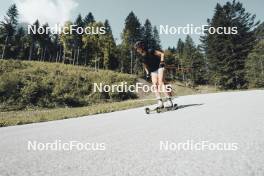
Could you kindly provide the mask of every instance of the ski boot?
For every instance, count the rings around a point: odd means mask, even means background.
[[[161,98],[159,98],[158,101],[158,105],[155,109],[157,113],[160,113],[161,111],[164,107],[164,106],[163,102]]]
[[[165,102],[164,105],[165,108],[172,108],[174,105],[171,98],[169,97],[167,97]]]
[[[147,108],[145,108],[146,115],[147,114],[148,114],[153,111],[157,111],[155,112],[159,113],[162,111],[160,110],[164,108],[164,106],[163,102],[161,98],[156,99],[158,100],[157,106],[153,109]]]

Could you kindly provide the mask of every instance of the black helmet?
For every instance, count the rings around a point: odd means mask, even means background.
[[[143,41],[138,41],[134,44],[134,48],[137,49],[138,48],[145,49],[145,46]]]

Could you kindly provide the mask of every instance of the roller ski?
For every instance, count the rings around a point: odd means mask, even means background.
[[[158,106],[152,109],[148,107],[146,108],[145,109],[146,114],[149,114],[153,112],[159,113],[168,111],[175,110],[179,107],[178,106],[177,104],[173,104],[172,100],[170,99],[172,98],[168,98],[166,102],[164,104],[161,98],[160,100],[159,98],[158,102]]]

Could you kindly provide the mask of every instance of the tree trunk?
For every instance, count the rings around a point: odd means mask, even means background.
[[[3,48],[2,57],[0,58],[4,59],[5,55],[5,52],[8,39],[8,36],[6,36],[5,43]]]
[[[65,51],[63,51],[63,62],[65,65]]]
[[[261,69],[261,74],[264,74],[263,61],[260,61],[261,65],[260,63]]]
[[[29,53],[29,57],[28,60],[31,60],[32,58],[33,46],[33,44],[31,44]]]
[[[85,53],[85,66],[87,66],[88,62],[87,64],[88,56],[88,50],[86,50]]]
[[[73,61],[72,64],[75,65],[76,53],[76,49],[73,49],[72,53],[73,57]]]
[[[96,72],[97,61],[97,57],[96,55],[95,62],[95,70]]]
[[[58,60],[58,50],[56,53],[56,61],[55,61],[57,64]]]
[[[47,60],[46,59],[46,47],[44,48],[43,57],[43,61]]]
[[[61,60],[61,56],[62,58],[61,54],[62,56],[62,50],[60,45],[59,51],[58,62],[62,61]]]
[[[78,47],[77,54],[77,65],[79,65],[79,55],[80,49]]]
[[[130,54],[131,59],[130,57],[131,61],[131,62],[130,65],[131,63],[130,67],[131,71],[130,69],[130,74],[133,74],[133,56],[132,49],[130,52],[131,56]]]
[[[121,61],[121,69],[120,70],[122,74],[123,72],[123,58]]]
[[[40,57],[38,57],[38,61],[42,61],[42,57],[43,53],[42,54],[43,51],[41,47],[40,48]]]

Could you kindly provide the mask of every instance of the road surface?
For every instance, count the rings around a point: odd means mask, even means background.
[[[0,128],[0,176],[114,176],[215,176],[264,176],[264,90],[253,90],[253,91],[231,92],[185,96],[174,99],[182,108],[176,111],[148,115],[144,114],[144,108],[140,108],[110,113],[72,119]],[[67,147],[62,149],[52,148],[47,143],[70,144],[72,141],[88,148],[82,149],[73,148],[70,152]],[[220,143],[227,148],[213,148]],[[205,147],[201,149],[202,144],[210,144],[211,148]],[[190,145],[195,145],[200,147],[190,149]],[[38,148],[32,149],[33,141]]]

